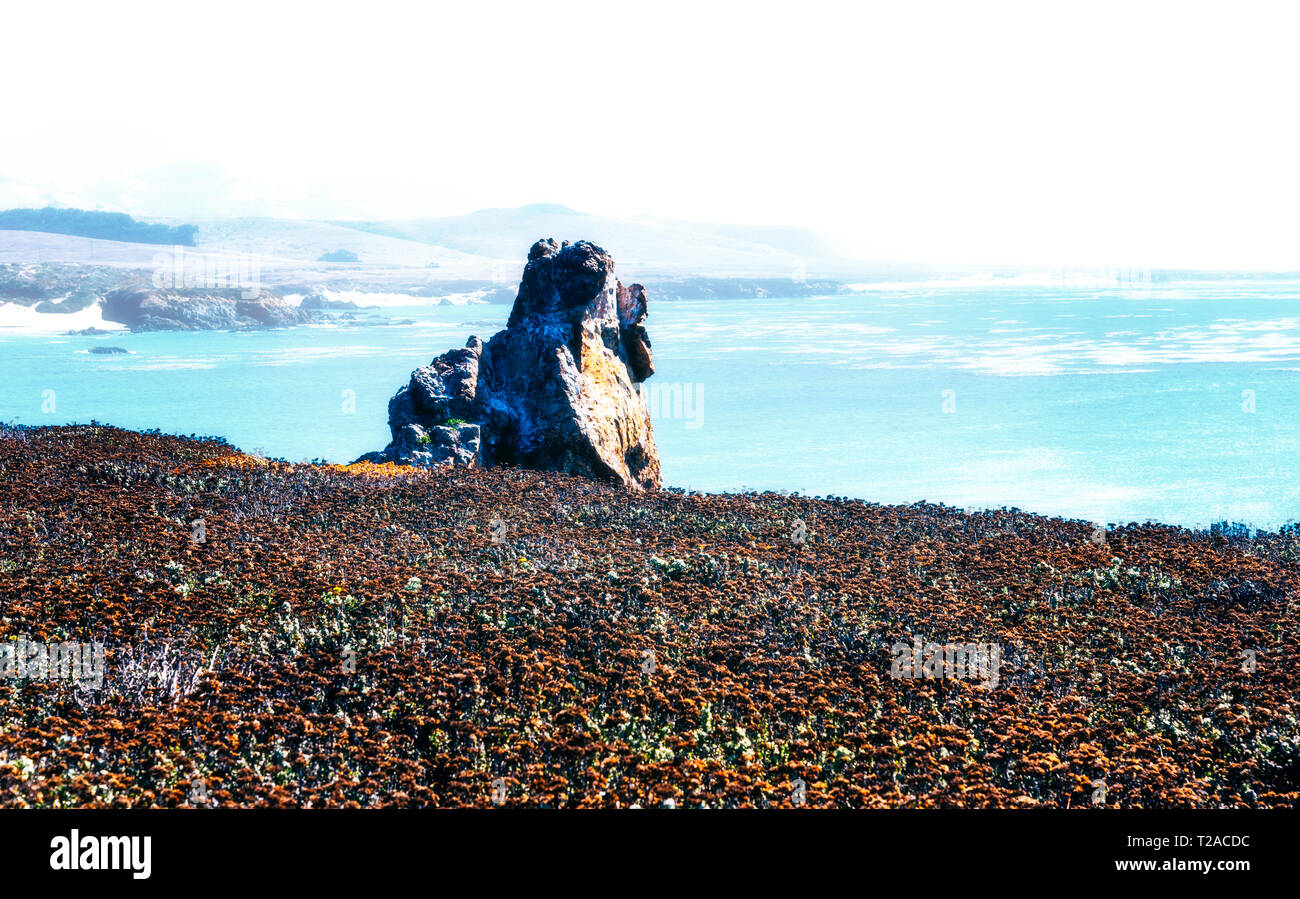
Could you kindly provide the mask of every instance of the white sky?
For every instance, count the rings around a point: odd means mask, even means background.
[[[288,4],[265,1],[245,4],[6,4],[0,46],[0,176],[81,202],[121,206],[138,214],[204,216],[236,213],[383,218],[454,214],[486,207],[557,201],[586,212],[809,226],[835,234],[868,259],[1300,268],[1300,58],[1295,15],[1283,4],[1221,4],[1053,3],[653,2]]]

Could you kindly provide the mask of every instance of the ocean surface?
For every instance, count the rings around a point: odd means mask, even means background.
[[[649,322],[657,373],[647,384],[666,484],[705,491],[782,489],[899,504],[925,500],[974,509],[1008,507],[1107,524],[1153,520],[1198,528],[1226,520],[1272,530],[1300,515],[1300,280],[1161,281],[1135,289],[1026,280],[874,285],[849,295],[793,299],[654,301]],[[93,337],[0,333],[0,420],[40,425],[90,421],[182,434],[220,435],[243,449],[286,459],[344,462],[387,444],[386,402],[415,368],[474,334],[486,338],[504,326],[508,305],[442,305],[372,309],[387,325],[343,325],[248,333],[122,333]],[[93,346],[122,346],[129,355],[91,355]]]

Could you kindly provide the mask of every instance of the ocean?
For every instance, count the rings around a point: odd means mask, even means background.
[[[651,301],[649,325],[657,372],[646,384],[666,485],[702,491],[787,490],[889,503],[938,502],[969,509],[1009,507],[1105,524],[1152,520],[1201,529],[1223,520],[1271,530],[1300,517],[1300,280],[1242,279],[1121,285],[1025,279],[981,279],[872,285],[834,297]],[[383,325],[336,325],[264,332],[127,333],[82,337],[0,332],[0,420],[25,424],[102,423],[181,434],[218,435],[243,449],[285,459],[345,462],[387,444],[386,402],[415,368],[474,334],[486,338],[504,326],[508,305],[389,306],[371,311]],[[126,355],[92,355],[94,346],[122,347]]]

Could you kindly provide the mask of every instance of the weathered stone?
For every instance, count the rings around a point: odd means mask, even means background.
[[[301,309],[269,291],[245,291],[235,288],[165,290],[148,287],[125,287],[110,291],[103,297],[102,310],[105,320],[119,322],[136,331],[246,330],[285,327],[317,321],[317,312]]]
[[[643,381],[654,373],[650,339],[643,325],[648,313],[644,287],[638,283],[626,288],[620,283],[618,287],[618,311],[623,344],[634,381]]]
[[[662,480],[647,407],[637,385],[654,372],[645,320],[648,312],[645,291],[639,284],[626,288],[614,276],[614,262],[605,251],[587,241],[561,245],[550,239],[533,244],[506,329],[484,344],[474,336],[463,349],[448,351],[416,371],[389,403],[389,424],[393,439],[387,449],[362,459],[421,465],[513,465],[611,479],[635,488],[658,488]]]

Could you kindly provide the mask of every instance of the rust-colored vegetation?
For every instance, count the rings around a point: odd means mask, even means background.
[[[1117,528],[1094,542],[1092,526],[1005,510],[972,515],[929,504],[899,507],[785,496],[705,496],[629,491],[572,477],[523,471],[419,471],[381,466],[309,466],[253,459],[224,445],[94,426],[0,431],[0,640],[104,642],[107,674],[98,691],[56,679],[0,678],[0,806],[489,806],[711,806],[1294,806],[1300,796],[1296,579],[1300,539],[1289,533],[1246,539],[1153,526]],[[913,639],[999,643],[1004,654],[996,687],[969,680],[891,678],[891,645]]]

